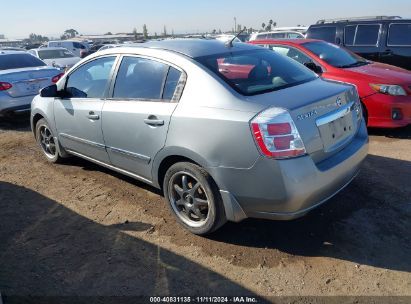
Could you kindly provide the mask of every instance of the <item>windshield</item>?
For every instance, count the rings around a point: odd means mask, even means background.
[[[368,64],[368,62],[363,58],[340,47],[331,43],[323,42],[317,41],[319,42],[309,42],[301,44],[306,48],[315,54],[321,59],[333,66],[339,68],[346,68],[359,66]]]
[[[44,60],[47,59],[66,58],[70,58],[75,57],[72,53],[67,50],[39,50],[38,53],[40,58]]]
[[[33,67],[47,66],[44,62],[37,58],[32,55],[25,53],[21,53],[23,54],[12,54],[0,55],[0,70],[16,69],[20,68]]]
[[[231,86],[243,95],[253,95],[260,94],[293,86],[316,79],[316,75],[302,65],[286,57],[265,49],[257,50],[237,52],[229,52],[222,54],[215,55],[196,58],[196,60],[205,66],[220,77]]]

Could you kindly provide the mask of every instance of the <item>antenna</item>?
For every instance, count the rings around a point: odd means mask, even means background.
[[[225,44],[227,48],[228,47],[231,48],[233,47],[233,43],[235,39],[247,29],[245,26],[240,32],[235,35],[232,39]]]

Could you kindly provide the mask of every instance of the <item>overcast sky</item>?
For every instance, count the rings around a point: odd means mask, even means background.
[[[132,32],[134,26],[141,33],[143,24],[147,25],[150,34],[162,32],[165,24],[169,33],[173,29],[175,33],[182,33],[209,32],[214,29],[223,31],[230,30],[234,27],[234,17],[238,18],[237,23],[249,27],[260,28],[262,23],[272,19],[277,22],[278,26],[294,26],[298,24],[310,25],[323,18],[380,15],[399,15],[405,17],[411,17],[411,0],[346,0],[342,1],[318,0],[247,0],[142,0],[56,0],[13,0],[3,4],[0,13],[0,33],[9,38],[24,38],[33,33],[57,37],[61,35],[67,28],[73,28],[82,34],[103,34],[109,31],[113,33],[124,32]]]

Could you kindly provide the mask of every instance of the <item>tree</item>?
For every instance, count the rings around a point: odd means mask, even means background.
[[[218,31],[218,34],[222,34],[222,32],[220,28]]]
[[[167,30],[165,25],[164,26],[163,36],[166,37],[167,37]]]
[[[134,39],[137,40],[138,39],[138,35],[137,30],[135,27],[133,30]]]
[[[108,32],[103,35],[114,35],[110,32]]]
[[[77,37],[75,36],[79,34],[78,31],[77,31],[74,29],[67,29],[69,30],[65,30],[64,34],[62,35],[68,37],[68,38],[72,38]]]
[[[266,25],[263,21],[262,25],[263,31],[266,27]]]
[[[148,39],[148,30],[146,24],[144,24],[143,27],[143,35],[144,39]]]
[[[215,29],[213,29],[212,34],[216,34],[217,32],[217,30]]]
[[[41,43],[49,41],[49,38],[41,35],[37,35],[37,34],[32,33],[28,36],[30,37],[27,39],[29,43]]]
[[[239,32],[243,29],[242,28],[241,24],[238,24],[237,27],[237,32]]]

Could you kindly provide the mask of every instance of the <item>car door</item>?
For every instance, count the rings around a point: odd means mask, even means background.
[[[118,69],[116,79],[111,91],[112,97],[104,104],[102,125],[104,135],[104,139],[110,159],[112,165],[148,181],[152,180],[151,171],[152,161],[155,156],[163,147],[165,143],[171,116],[177,105],[177,101],[182,90],[178,89],[184,84],[185,73],[180,69],[158,60],[134,56],[124,56]]]
[[[54,105],[54,114],[59,140],[64,148],[71,152],[77,153],[82,155],[105,163],[109,163],[109,158],[106,151],[102,131],[102,126],[101,122],[103,105],[107,95],[115,61],[117,56],[107,56],[95,59],[82,65],[67,76],[65,85],[64,94],[64,98],[56,99]]]
[[[411,22],[409,23],[393,23],[389,24],[388,29],[386,48],[384,50],[381,54],[381,62],[387,63],[393,65],[405,68],[406,69],[411,70]]]

